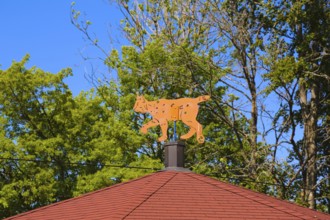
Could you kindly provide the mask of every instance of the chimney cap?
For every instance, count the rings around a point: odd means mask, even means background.
[[[181,140],[176,140],[178,141],[170,141],[165,143],[164,145],[165,147],[171,145],[180,145],[184,147],[185,147],[185,142]]]

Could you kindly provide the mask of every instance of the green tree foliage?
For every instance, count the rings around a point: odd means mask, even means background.
[[[63,80],[71,74],[71,69],[65,69],[56,74],[45,72],[35,67],[27,70],[25,66],[29,56],[27,56],[20,62],[14,62],[10,68],[0,72],[0,124],[1,128],[0,137],[0,209],[1,217],[9,216],[83,193],[142,175],[153,170],[135,170],[126,168],[122,170],[121,166],[147,167],[160,168],[160,163],[151,159],[147,160],[136,154],[136,150],[140,147],[144,140],[135,130],[131,129],[132,123],[128,122],[133,112],[118,111],[118,98],[111,90],[107,91],[112,100],[108,104],[96,93],[92,91],[83,93],[74,98]]]

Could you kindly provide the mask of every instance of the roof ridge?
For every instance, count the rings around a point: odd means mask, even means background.
[[[67,199],[53,203],[30,210],[4,219],[5,220],[15,219],[16,217],[20,217],[26,215],[42,210],[50,208],[54,206],[60,205],[64,203],[70,202],[73,200],[74,200],[86,197],[105,191],[133,182],[140,181],[138,180],[144,179],[150,177],[154,174],[156,174],[160,172],[161,171],[156,171],[158,172],[151,173],[141,177],[131,180],[130,180],[120,183],[115,184],[110,186],[86,193],[82,194],[78,196]]]
[[[156,193],[168,183],[179,173],[176,172],[172,172],[175,174],[172,177],[165,181],[165,183],[164,183],[153,192],[145,199],[138,205],[131,210],[131,211],[126,215],[121,219],[125,219],[137,209],[144,203],[148,200]]]
[[[272,206],[268,204],[266,203],[268,202],[262,202],[257,200],[253,198],[250,198],[246,196],[227,188],[221,188],[216,184],[211,183],[202,179],[197,178],[190,173],[184,173],[184,175],[190,176],[190,177],[208,184],[220,189],[228,191],[237,195],[254,201],[260,204],[261,204],[265,205],[269,207],[288,214],[295,217],[302,219],[306,219],[298,215],[296,215],[297,211],[295,210],[290,210],[291,212],[285,211],[288,208],[284,207],[285,210],[278,209],[276,206]],[[213,179],[211,178],[212,181],[218,181],[227,185],[231,187],[236,186],[219,180]],[[264,194],[248,189],[242,187],[238,187],[241,189],[246,190],[259,194],[264,195]],[[200,174],[192,173],[195,175],[201,176],[203,178],[210,178],[210,177]],[[275,199],[279,201],[283,201],[287,202],[285,200],[281,200],[277,198],[266,195],[270,198]],[[288,203],[292,205],[296,205],[297,204],[295,204],[288,202]],[[258,196],[260,199],[264,200],[264,198]],[[295,213],[296,214],[293,214],[292,211]],[[299,206],[297,205],[298,207],[301,207]]]

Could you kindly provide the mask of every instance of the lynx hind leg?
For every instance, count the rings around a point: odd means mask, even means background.
[[[193,121],[189,120],[190,121],[182,121],[191,128],[190,129],[188,133],[179,137],[182,139],[187,139],[194,135],[196,132],[197,137],[197,141],[200,143],[204,143],[205,139],[202,133],[202,127],[197,120],[193,120]]]
[[[166,140],[167,138],[167,134],[168,124],[167,120],[161,120],[160,123],[161,130],[162,134],[162,136],[158,138],[158,142],[159,141],[161,142]]]
[[[190,120],[182,119],[182,122],[188,126],[190,130],[189,129],[188,133],[185,134],[179,137],[182,139],[187,139],[194,135],[195,134],[197,130],[196,129],[196,123],[199,123],[195,120]]]
[[[201,144],[205,142],[205,138],[202,134],[202,136],[198,137],[197,138],[198,143],[202,143]]]
[[[201,124],[198,123],[197,130],[196,134],[197,132],[197,141],[200,143],[204,143],[205,139],[204,135],[203,137],[203,132]]]

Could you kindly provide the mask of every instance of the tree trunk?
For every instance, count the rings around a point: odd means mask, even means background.
[[[308,204],[309,208],[316,209],[315,198],[315,190],[314,188],[316,184],[316,154],[317,152],[316,147],[317,121],[318,97],[317,86],[315,82],[310,82],[312,83],[310,91],[310,99],[308,102],[308,92],[305,83],[305,79],[301,78],[299,90],[300,102],[302,113],[304,129],[304,136],[303,149],[305,153],[305,173],[303,194],[303,200]]]
[[[250,129],[251,144],[252,148],[251,163],[253,171],[253,173],[256,173],[257,166],[256,168],[257,162],[256,154],[257,152],[257,131],[258,133],[257,126],[258,115],[257,102],[257,95],[254,80],[252,86],[250,86],[250,90],[252,98],[251,120]]]

